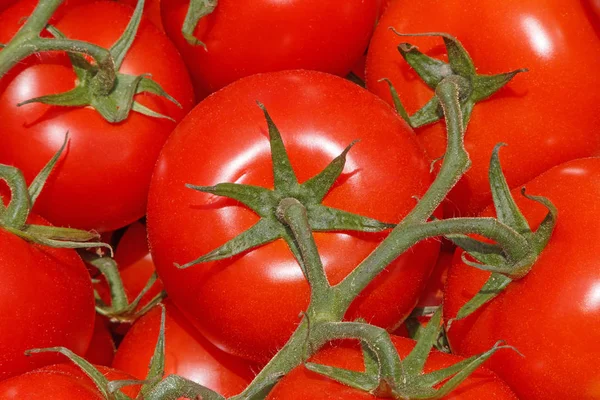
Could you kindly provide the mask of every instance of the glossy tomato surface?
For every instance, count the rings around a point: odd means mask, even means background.
[[[349,387],[307,370],[304,366],[299,366],[282,378],[267,397],[268,400],[370,400],[378,397]],[[484,368],[480,367],[456,389],[448,395],[441,398],[448,400],[516,400],[517,398],[507,385],[492,372]],[[322,350],[312,357],[310,361],[316,363],[356,371],[364,371],[363,355],[359,348],[346,344],[336,347],[329,347]],[[428,373],[448,367],[460,362],[462,358],[436,351],[432,351],[425,365],[425,372]],[[406,338],[392,336],[392,340],[401,358],[405,358],[410,353],[416,342]]]
[[[273,179],[266,120],[256,101],[263,102],[280,131],[299,182],[303,182],[320,172],[355,139],[361,139],[349,153],[344,171],[322,204],[386,221],[399,221],[416,204],[412,196],[422,195],[431,182],[428,163],[411,130],[384,102],[360,87],[341,78],[318,72],[288,71],[247,77],[209,97],[194,109],[171,136],[162,152],[153,177],[147,217],[150,246],[157,269],[170,297],[215,345],[229,352],[258,361],[267,361],[287,340],[300,319],[298,314],[308,306],[309,288],[301,271],[284,241],[279,240],[230,259],[198,265],[182,270],[173,265],[191,261],[226,242],[259,221],[255,213],[233,201],[187,189],[184,184],[212,185],[222,182],[235,182],[273,188]],[[365,290],[346,315],[350,319],[361,317],[380,326],[391,327],[407,316],[415,304],[437,257],[438,242],[421,243],[400,257]],[[337,284],[380,243],[385,234],[357,234],[341,232],[314,234],[330,283]]]
[[[214,12],[201,20],[193,35],[207,45],[207,50],[200,46],[192,46],[186,41],[181,32],[183,21],[189,4],[188,0],[170,0],[161,2],[163,21],[165,29],[182,54],[194,81],[197,95],[201,98],[240,78],[258,73],[294,69],[318,70],[343,76],[347,74],[366,49],[375,25],[378,11],[378,0],[291,0],[287,1],[265,0],[220,0]]]
[[[116,349],[115,344],[108,326],[108,321],[103,317],[96,313],[96,316],[93,335],[91,339],[90,344],[84,358],[93,364],[97,365],[110,366],[114,357]]]
[[[165,335],[165,376],[176,374],[182,376],[209,388],[227,397],[238,394],[248,385],[259,368],[243,360],[225,353],[218,349],[202,336],[168,299],[165,304],[166,308]],[[147,376],[149,362],[154,352],[159,333],[161,314],[160,308],[156,307],[135,323],[121,343],[113,363],[113,367],[126,372],[139,379],[143,379]]]
[[[491,358],[487,365],[498,373],[522,399],[567,399],[590,400],[600,398],[600,370],[594,366],[600,363],[600,300],[600,223],[597,216],[600,211],[600,158],[591,158],[572,161],[553,168],[525,185],[529,194],[545,196],[551,200],[558,209],[558,221],[549,243],[527,276],[510,284],[502,294],[467,319],[453,322],[448,334],[453,350],[466,356],[483,351],[499,340],[504,340],[522,353],[523,357],[513,352],[502,352]],[[449,272],[444,300],[445,319],[453,318],[457,312],[482,286],[489,274],[461,263],[459,249]],[[544,207],[524,198],[515,190],[516,201],[533,228],[537,227],[546,214]],[[483,215],[493,215],[489,207]]]
[[[519,75],[491,98],[476,105],[466,134],[465,145],[474,165],[449,196],[446,212],[447,216],[474,215],[491,201],[487,172],[493,147],[501,141],[510,145],[503,153],[503,168],[510,186],[515,188],[553,166],[572,159],[600,154],[600,135],[594,133],[600,125],[600,114],[596,111],[600,96],[600,75],[596,72],[600,60],[600,42],[579,0],[566,8],[563,0],[515,0],[498,2],[494,0],[428,0],[419,2],[397,1],[391,3],[379,24],[370,46],[367,64],[367,88],[391,103],[389,88],[380,78],[390,78],[409,113],[413,113],[432,97],[433,91],[425,85],[403,59],[396,48],[401,42],[408,42],[417,46],[422,53],[444,60],[446,51],[440,38],[400,37],[390,31],[389,26],[405,33],[432,32],[447,32],[458,38],[470,54],[479,74],[496,74],[528,67],[529,72]],[[433,159],[444,155],[446,140],[445,126],[442,122],[418,130],[419,139]]]
[[[49,366],[0,382],[0,397],[4,400],[81,400],[105,400],[104,396],[99,392],[92,380],[73,364],[58,364]],[[131,380],[131,376],[116,370],[100,366],[97,369],[110,381],[119,380]],[[139,385],[122,388],[121,392],[133,398],[138,395]]]
[[[91,281],[88,271],[75,251],[70,249],[57,249],[31,244],[0,227],[0,270],[2,277],[0,288],[0,314],[2,318],[0,325],[0,380],[50,364],[59,362],[61,356],[53,354],[42,354],[30,357],[24,355],[25,351],[34,348],[64,346],[81,355],[85,353],[91,340],[94,324],[94,299]],[[27,223],[48,225],[43,219],[32,214]]]
[[[109,124],[92,107],[72,108],[34,104],[17,107],[17,103],[39,96],[67,91],[73,87],[75,76],[65,56],[48,58],[44,63],[30,57],[24,65],[0,81],[0,118],[2,122],[3,145],[0,151],[0,162],[20,167],[29,183],[61,145],[68,130],[70,140],[67,148],[57,165],[36,205],[36,210],[56,225],[107,231],[127,225],[144,215],[148,188],[152,170],[161,147],[175,125],[173,121],[151,118],[132,111],[126,122]],[[150,108],[178,120],[191,108],[193,100],[192,88],[184,65],[170,41],[152,24],[143,20],[130,52],[125,57],[121,72],[131,74],[148,73],[182,104],[182,110],[165,99],[152,95],[137,95],[136,100]],[[70,38],[85,40],[108,48],[118,39],[128,22],[132,12],[130,7],[113,2],[95,2],[71,8],[55,23],[57,28]],[[2,14],[2,20],[18,21],[28,13],[12,13],[13,7]],[[3,23],[0,27],[0,43],[11,37],[15,30],[6,32]]]

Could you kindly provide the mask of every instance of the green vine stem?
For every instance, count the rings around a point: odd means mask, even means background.
[[[44,51],[59,50],[85,54],[91,56],[95,61],[99,70],[95,78],[96,82],[95,88],[99,95],[106,95],[113,89],[116,77],[116,69],[114,61],[109,51],[101,47],[83,41],[62,39],[53,39],[41,38],[40,34],[45,28],[52,15],[64,0],[45,0],[39,2],[35,9],[24,25],[5,46],[0,53],[0,79],[4,76],[12,67],[25,58],[33,54]]]

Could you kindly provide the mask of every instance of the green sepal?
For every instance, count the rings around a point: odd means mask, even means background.
[[[29,186],[28,189],[31,207],[33,207],[47,180],[50,174],[67,145],[68,141],[68,130],[63,143],[59,149],[43,168],[36,176]]]
[[[356,143],[356,140],[348,146],[317,175],[303,183],[299,184],[279,131],[263,104],[256,102],[263,112],[268,127],[274,180],[274,190],[257,186],[233,183],[222,183],[212,186],[200,186],[186,183],[187,188],[236,200],[256,213],[262,218],[253,226],[210,252],[182,265],[174,264],[179,268],[187,268],[200,263],[229,258],[278,239],[284,239],[305,273],[298,246],[293,239],[292,233],[285,223],[278,219],[277,210],[282,201],[292,198],[297,200],[306,207],[308,221],[313,231],[349,231],[378,232],[395,227],[394,224],[386,223],[345,211],[324,206],[320,204],[343,171],[348,153]]]
[[[366,372],[358,372],[309,362],[304,364],[308,370],[331,379],[347,386],[367,392],[371,393],[376,390],[379,384],[379,380],[377,376],[374,376]]]
[[[215,9],[218,3],[218,0],[190,0],[190,2],[183,24],[181,32],[188,43],[193,46],[202,46],[206,51],[206,45],[194,36],[194,32],[199,21],[203,17],[212,13]]]
[[[540,203],[548,209],[548,213],[536,231],[532,232],[528,222],[519,209],[515,202],[502,170],[499,157],[499,150],[504,144],[500,143],[494,148],[490,163],[489,173],[490,185],[498,222],[503,224],[525,238],[527,243],[527,249],[517,249],[521,255],[517,260],[509,256],[506,250],[495,244],[486,243],[469,237],[465,235],[452,235],[447,237],[464,250],[475,262],[468,259],[463,252],[462,258],[465,264],[493,273],[480,291],[460,309],[455,319],[461,319],[468,316],[501,293],[513,280],[520,279],[526,276],[549,241],[555,226],[557,213],[556,207],[546,198],[538,196],[530,196],[525,194],[525,187],[520,192],[529,199]]]
[[[166,119],[174,121],[174,119],[150,109],[134,100],[135,95],[141,93],[150,93],[163,97],[180,107],[182,106],[156,82],[150,79],[148,73],[137,76],[116,73],[113,87],[108,93],[96,90],[98,86],[97,78],[100,70],[98,66],[90,63],[81,55],[77,53],[68,53],[74,71],[78,78],[75,88],[66,92],[42,96],[24,101],[17,105],[21,106],[32,103],[42,103],[56,106],[75,107],[91,106],[106,120],[111,123],[118,123],[126,120],[132,110],[153,118]],[[140,0],[123,34],[113,45],[109,51],[115,63],[115,69],[119,69],[135,38],[141,19],[144,1]],[[57,38],[64,38],[63,34],[55,27],[49,26],[47,30]]]
[[[395,88],[390,80],[385,77],[378,82],[384,82],[388,85],[392,98],[396,112],[402,117],[404,121],[408,123],[411,127],[416,128],[438,121],[443,117],[443,111],[437,96],[432,97],[425,105],[411,116],[408,113],[403,105]]]
[[[524,68],[494,75],[478,75],[473,61],[467,51],[455,37],[446,33],[437,32],[414,34],[404,34],[390,28],[397,36],[438,36],[442,38],[448,54],[448,63],[426,55],[419,51],[417,47],[408,43],[402,43],[398,45],[398,51],[407,62],[433,91],[443,80],[451,76],[462,78],[459,85],[459,97],[465,125],[469,120],[473,109],[476,103],[490,97],[504,86],[519,73],[528,71]],[[438,104],[433,104],[429,102],[412,116],[408,116],[403,106],[398,106],[399,100],[390,83],[390,88],[396,109],[401,116],[414,128],[435,122],[443,117]]]
[[[158,306],[161,308],[161,315],[159,333],[154,352],[150,361],[148,372],[146,378],[147,383],[143,385],[140,391],[140,396],[142,399],[147,398],[148,395],[152,390],[163,378],[165,371],[165,335],[166,313],[166,308],[162,304]]]
[[[441,308],[438,308],[431,318],[426,327],[422,331],[420,337],[415,346],[407,357],[402,362],[404,372],[409,375],[417,375],[423,372],[423,369],[428,356],[438,339],[441,327],[442,313]]]
[[[212,390],[185,378],[177,375],[169,375],[152,388],[145,398],[138,400],[177,400],[180,398],[208,400],[225,400],[225,398]]]

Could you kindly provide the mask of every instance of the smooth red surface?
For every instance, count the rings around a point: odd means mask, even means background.
[[[92,285],[88,271],[75,251],[70,249],[57,249],[31,244],[1,228],[0,229],[0,269],[2,280],[0,287],[0,314],[2,318],[0,325],[0,380],[60,361],[60,356],[53,354],[43,354],[27,357],[23,354],[27,349],[64,346],[81,355],[86,352],[92,336],[95,312]],[[27,223],[48,225],[43,219],[31,214]]]
[[[215,347],[196,330],[192,325],[171,302],[167,300],[166,304],[165,339],[165,376],[176,374],[182,376],[218,392],[222,395],[228,397],[238,394],[248,385],[259,368],[243,360],[225,353]],[[144,379],[147,375],[149,363],[154,351],[159,333],[161,314],[160,308],[156,307],[134,324],[120,345],[113,363],[113,367],[126,372],[140,379]]]
[[[598,255],[600,251],[600,221],[597,216],[600,211],[600,158],[573,161],[557,166],[526,184],[528,194],[548,197],[558,209],[558,221],[550,242],[526,277],[510,284],[506,290],[490,303],[465,320],[453,322],[448,334],[453,350],[466,356],[485,350],[499,339],[519,349],[524,358],[513,352],[500,352],[486,364],[498,373],[522,399],[538,400],[555,399],[591,400],[600,398],[600,369],[596,368],[600,361],[600,267]],[[460,249],[449,272],[444,301],[446,319],[452,318],[463,304],[482,287],[489,274],[463,264],[460,260]],[[513,194],[519,206],[534,229],[546,215],[545,207],[524,198],[515,190]],[[492,215],[492,210],[488,207],[483,215]]]
[[[0,152],[0,162],[19,166],[29,182],[60,147],[68,130],[70,142],[57,165],[36,205],[36,210],[57,225],[104,231],[114,230],[138,219],[145,214],[146,200],[151,173],[161,147],[174,126],[175,122],[151,118],[132,111],[127,121],[117,124],[110,124],[91,108],[65,108],[34,104],[17,107],[17,103],[38,96],[66,91],[72,88],[75,76],[65,57],[46,57],[43,64],[30,57],[26,64],[0,81],[0,109],[3,143]],[[192,88],[184,65],[169,39],[149,22],[143,20],[133,45],[122,66],[121,72],[131,74],[148,73],[182,104],[182,110],[166,100],[153,95],[137,95],[136,99],[147,107],[180,120],[193,104]],[[132,8],[113,2],[96,2],[72,8],[56,23],[57,28],[70,38],[86,40],[107,47],[111,46],[121,34],[131,16]],[[3,23],[0,29],[0,43],[12,35],[14,23],[28,13],[9,13],[13,8],[1,15]],[[5,27],[4,20],[12,22]]]
[[[0,397],[4,400],[81,400],[105,400],[91,379],[78,367],[72,364],[58,364],[43,368],[0,382]],[[133,379],[131,376],[119,371],[104,367],[98,365],[98,369],[109,381]],[[121,392],[134,399],[140,388],[138,385],[122,388]],[[67,361],[63,356],[62,361]]]
[[[446,205],[447,216],[474,215],[491,201],[487,172],[493,146],[502,141],[510,146],[503,151],[503,168],[511,188],[520,185],[553,166],[572,159],[600,154],[600,135],[596,134],[600,121],[597,105],[600,101],[600,74],[596,71],[600,60],[600,42],[580,2],[576,1],[566,7],[563,0],[514,0],[506,1],[484,0],[427,0],[423,1],[393,1],[379,23],[370,46],[367,63],[367,87],[391,104],[391,97],[386,84],[377,80],[386,77],[392,81],[409,113],[413,113],[432,97],[433,91],[426,86],[402,58],[397,49],[399,43],[408,42],[418,46],[424,54],[443,59],[446,51],[440,38],[399,37],[387,28],[392,26],[402,33],[447,32],[458,38],[470,54],[480,74],[495,74],[528,67],[529,72],[518,76],[490,99],[476,105],[467,131],[465,145],[473,163],[472,167],[452,192]],[[442,156],[445,150],[445,127],[442,122],[418,130],[419,139],[433,159]]]
[[[88,361],[96,365],[110,366],[114,357],[116,349],[115,344],[108,326],[108,321],[103,317],[96,313],[96,316],[93,335],[88,349],[84,357]]]
[[[189,4],[189,0],[168,0],[161,3],[164,27],[182,54],[192,76],[198,97],[201,98],[240,78],[258,73],[295,69],[318,70],[343,76],[347,74],[366,49],[374,28],[378,11],[378,0],[244,0],[220,0],[214,12],[201,20],[195,31],[195,36],[207,45],[208,52],[203,47],[189,45],[181,33],[182,24]]]
[[[229,352],[258,361],[266,361],[284,344],[300,320],[299,313],[308,306],[309,288],[301,271],[284,241],[279,240],[231,259],[198,265],[182,271],[173,265],[191,261],[226,242],[258,221],[257,214],[231,201],[188,189],[184,184],[211,185],[221,182],[233,182],[273,187],[273,179],[266,121],[256,101],[264,102],[280,131],[300,183],[317,174],[355,139],[361,140],[349,153],[345,169],[337,183],[325,198],[323,204],[386,221],[399,221],[415,204],[413,196],[422,195],[431,182],[428,163],[412,132],[385,103],[359,86],[338,77],[317,72],[292,71],[252,76],[233,84],[203,101],[180,124],[163,149],[152,182],[148,211],[148,230],[153,259],[170,298],[184,311],[193,316],[193,321],[214,344]],[[417,246],[402,256],[364,291],[348,312],[347,319],[361,317],[380,326],[391,327],[407,316],[415,304],[437,257],[438,242],[432,241]],[[315,239],[331,284],[338,283],[379,244],[385,234],[315,233]]]
[[[370,400],[378,397],[365,392],[354,389],[307,370],[304,366],[299,366],[283,377],[270,393],[266,400]],[[518,400],[515,395],[506,384],[490,371],[481,366],[457,388],[450,394],[441,398],[448,400]],[[329,347],[322,350],[312,357],[310,361],[315,363],[357,371],[364,371],[364,364],[362,352],[355,346],[344,344],[338,347]],[[425,365],[425,372],[428,373],[448,367],[462,360],[462,358],[432,350]],[[392,336],[393,342],[401,358],[405,358],[415,345],[414,341],[402,337]]]

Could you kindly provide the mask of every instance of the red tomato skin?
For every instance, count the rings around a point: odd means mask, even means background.
[[[299,400],[303,399],[320,400],[370,400],[378,397],[344,385],[310,371],[303,366],[299,366],[282,378],[270,393],[266,400]],[[480,400],[484,399],[505,400],[517,400],[517,398],[507,385],[488,369],[480,367],[455,390],[450,394],[441,398],[447,400]],[[356,371],[364,371],[364,363],[362,353],[354,343],[345,343],[335,347],[328,347],[318,352],[310,361],[316,363]],[[428,373],[448,367],[462,360],[462,358],[433,350],[425,365],[425,372]],[[401,358],[405,358],[416,344],[413,340],[392,335],[392,340]]]
[[[172,303],[168,299],[165,303],[166,309],[165,362],[165,376],[176,374],[182,376],[218,392],[224,396],[229,397],[241,393],[250,382],[259,368],[243,360],[223,352],[212,345],[207,339],[203,337]],[[148,365],[153,354],[159,332],[161,313],[160,308],[156,307],[137,321],[130,329],[120,345],[113,363],[113,367],[126,372],[139,379],[144,379],[147,373]]]
[[[108,321],[103,317],[97,314],[95,319],[94,330],[88,349],[84,357],[86,360],[96,365],[110,366],[114,357],[116,349],[115,344],[108,326]]]
[[[513,352],[498,353],[486,364],[506,381],[522,399],[567,399],[590,400],[600,398],[600,371],[592,366],[600,364],[600,303],[598,299],[600,284],[600,267],[597,255],[600,250],[600,223],[597,216],[600,211],[600,158],[590,158],[571,161],[553,168],[526,184],[528,194],[547,196],[558,209],[558,221],[550,242],[526,277],[510,284],[506,290],[490,303],[471,316],[461,321],[454,321],[448,333],[451,346],[456,353],[467,356],[480,352],[498,340],[504,340],[519,350],[524,358]],[[461,263],[459,248],[449,272],[444,298],[444,313],[446,320],[454,317],[462,305],[481,288],[489,274]],[[525,199],[515,190],[514,195],[520,208],[534,229],[546,214],[544,207]],[[482,215],[494,215],[489,206]]]
[[[105,400],[92,381],[78,367],[72,364],[56,364],[32,371],[0,382],[0,397],[4,400],[37,400],[41,399],[48,400]],[[130,380],[131,376],[107,367],[97,366],[98,370],[110,380]],[[125,387],[120,391],[134,399],[140,390],[139,385]]]
[[[132,112],[126,121],[116,125],[108,123],[92,108],[64,108],[33,104],[17,107],[17,103],[36,96],[66,91],[72,88],[75,76],[63,57],[51,57],[49,62],[37,63],[32,58],[28,59],[31,64],[7,82],[6,78],[1,81],[5,88],[0,94],[0,117],[3,121],[3,145],[0,151],[0,162],[20,167],[29,183],[63,143],[65,132],[69,132],[69,145],[48,181],[34,209],[56,225],[108,231],[127,225],[145,214],[146,200],[151,173],[161,147],[175,125],[172,121],[155,119]],[[156,27],[144,20],[134,43],[123,64],[121,71],[130,74],[151,73],[154,79],[183,105],[183,110],[155,95],[137,95],[136,99],[142,104],[177,120],[181,119],[193,104],[193,91],[184,65],[172,44]],[[68,37],[89,41],[105,47],[111,46],[125,27],[131,15],[131,8],[114,2],[97,2],[72,8],[55,24]],[[22,14],[11,14],[9,20],[19,19]],[[1,29],[0,42],[8,34]],[[105,23],[110,14],[110,24]]]
[[[391,2],[371,41],[367,63],[367,87],[391,104],[391,97],[386,84],[378,80],[385,77],[392,81],[409,113],[413,113],[430,99],[433,93],[402,58],[397,49],[398,43],[407,42],[417,45],[423,53],[440,58],[446,57],[440,38],[399,37],[387,28],[392,26],[402,33],[447,32],[458,38],[470,54],[480,74],[495,74],[527,67],[530,71],[516,77],[505,87],[488,100],[476,105],[466,134],[465,145],[473,164],[471,168],[451,193],[445,209],[448,216],[474,215],[491,202],[487,173],[493,147],[501,141],[510,145],[503,153],[503,169],[511,188],[521,185],[553,166],[569,160],[600,154],[600,135],[590,134],[600,127],[600,114],[595,111],[600,98],[600,92],[593,89],[600,86],[600,74],[596,73],[600,59],[600,43],[579,1],[566,9],[562,0],[493,1],[428,0],[424,2]],[[418,137],[432,159],[443,156],[446,144],[445,124],[436,123],[418,130]],[[472,29],[475,24],[482,29]]]
[[[214,12],[201,20],[195,31],[195,36],[207,45],[207,52],[202,46],[190,46],[181,33],[182,24],[189,4],[188,0],[170,0],[161,2],[163,21],[166,31],[180,51],[191,73],[198,98],[202,98],[236,80],[252,74],[293,69],[309,69],[345,76],[364,52],[374,29],[378,10],[378,0],[337,0],[333,1],[303,0],[278,1],[268,0],[250,1],[220,0]]]
[[[62,356],[51,354],[41,354],[30,357],[25,356],[24,352],[29,349],[62,346],[66,347],[81,355],[85,353],[91,340],[94,323],[94,300],[90,277],[88,271],[75,251],[68,249],[57,249],[31,244],[0,228],[0,268],[2,276],[2,284],[0,288],[0,314],[2,318],[0,325],[0,380],[50,364],[58,362]],[[48,225],[45,220],[33,214],[28,218],[28,223]]]
[[[431,182],[427,161],[411,130],[382,102],[357,85],[332,75],[307,71],[288,71],[248,77],[209,97],[193,110],[172,135],[163,150],[153,177],[148,210],[148,231],[151,250],[158,272],[171,299],[187,314],[206,337],[223,350],[260,362],[266,362],[290,336],[309,302],[309,287],[284,241],[278,240],[232,259],[195,266],[185,270],[178,269],[173,264],[191,261],[217,247],[258,221],[255,213],[230,201],[187,189],[185,183],[210,185],[225,181],[273,187],[273,179],[265,118],[255,102],[259,100],[265,104],[281,133],[300,183],[318,173],[354,139],[361,140],[350,152],[339,183],[328,193],[323,204],[387,221],[399,221],[414,205],[413,195],[421,195]],[[407,316],[414,306],[437,257],[439,243],[432,241],[418,245],[399,258],[367,288],[346,314],[348,319],[362,317],[377,325],[391,327]],[[315,233],[315,239],[331,284],[338,283],[375,248],[385,234]]]

